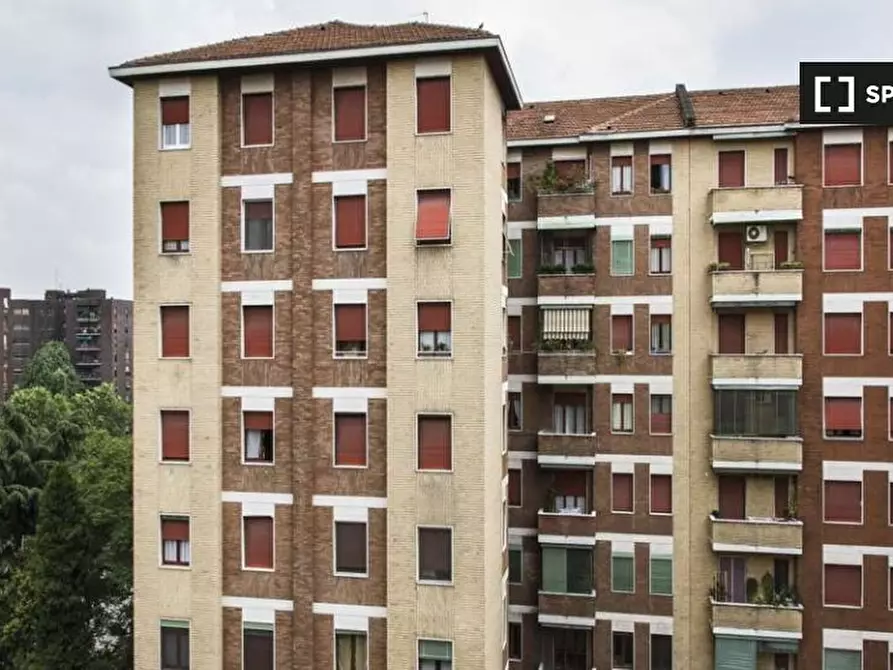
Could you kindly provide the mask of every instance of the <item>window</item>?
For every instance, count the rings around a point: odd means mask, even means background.
[[[160,98],[161,110],[162,138],[161,145],[163,149],[186,148],[190,147],[190,101],[188,96]]]
[[[774,149],[774,185],[787,185],[789,180],[788,155],[788,149],[783,147]]]
[[[825,438],[841,438],[862,439],[862,398],[825,398],[824,402],[825,408]]]
[[[824,233],[824,271],[843,270],[853,270],[860,271],[862,267],[862,236],[861,231],[835,231],[829,230]]]
[[[180,517],[163,517],[161,518],[162,564],[170,566],[189,566],[191,561],[190,550],[190,522],[188,518]]]
[[[509,660],[520,661],[523,659],[522,631],[522,624],[518,622],[508,622],[508,652]]]
[[[523,552],[521,547],[510,547],[508,551],[509,575],[509,583],[514,584],[522,584],[523,580]]]
[[[650,474],[650,510],[652,514],[672,514],[672,476],[661,474]]]
[[[542,590],[549,593],[563,593],[591,595],[593,587],[593,553],[591,549],[550,546],[544,546],[541,551],[542,557]]]
[[[261,623],[243,622],[243,670],[275,670],[274,660],[275,656],[274,625]]]
[[[824,351],[826,355],[832,354],[839,355],[849,354],[862,355],[862,314],[824,314]]]
[[[245,411],[243,415],[244,437],[244,459],[246,463],[261,463],[272,464],[274,451],[274,412],[258,411]]]
[[[625,670],[633,668],[634,658],[634,637],[633,633],[625,632],[612,632],[612,666],[614,670]]]
[[[653,595],[660,595],[671,596],[673,593],[673,569],[672,558],[666,557],[651,556],[650,561],[650,593]]]
[[[568,470],[555,473],[549,488],[551,496],[547,501],[547,511],[554,513],[579,515],[586,514],[590,511],[587,501],[587,491],[589,487],[585,471],[580,470]]]
[[[589,251],[589,244],[587,238],[579,235],[561,236],[550,235],[542,239],[542,266],[539,273],[560,273],[588,274],[593,271],[592,264],[592,257]]]
[[[351,522],[335,521],[335,573],[359,576],[365,576],[367,572],[367,524],[362,522]]]
[[[367,670],[367,635],[360,632],[335,631],[335,639],[336,670]]]
[[[522,200],[522,187],[521,162],[509,162],[506,167],[506,188],[508,200],[512,202],[516,202]]]
[[[553,400],[553,430],[555,434],[574,435],[582,435],[591,434],[588,407],[588,396],[584,393],[555,393]]]
[[[508,392],[507,397],[508,423],[508,430],[513,431],[518,431],[522,430],[523,422],[522,397],[520,392]]]
[[[161,645],[160,646],[161,670],[190,670],[190,636],[189,623],[184,621],[168,621],[162,620],[160,628]]]
[[[243,325],[243,358],[273,358],[273,305],[244,305],[242,309]]]
[[[522,239],[508,239],[509,253],[507,267],[507,274],[508,278],[520,278],[522,275],[522,254],[523,252]]]
[[[452,528],[418,527],[418,577],[419,581],[452,582]]]
[[[824,564],[824,605],[829,606],[862,607],[862,565],[844,565]]]
[[[176,202],[161,202],[161,221],[162,253],[183,253],[189,251],[189,234],[190,210],[188,201],[180,201]]]
[[[540,309],[541,321],[541,338],[547,351],[558,349],[576,349],[586,343],[591,343],[592,309],[588,307],[584,308],[544,308]]]
[[[855,481],[824,480],[824,518],[824,522],[862,524],[862,481]]]
[[[731,389],[714,391],[714,434],[720,436],[751,437],[790,437],[798,435],[797,405],[797,391],[787,391]]]
[[[441,76],[426,78],[417,78],[416,82],[417,94],[417,134],[451,132],[451,80],[449,76]]]
[[[634,566],[635,562],[634,555],[623,553],[612,553],[611,584],[611,588],[612,592],[625,593],[634,593],[635,589]]]
[[[651,434],[659,435],[672,434],[672,395],[665,395],[651,395],[650,400],[651,405],[650,418],[650,430]]]
[[[451,343],[451,304],[447,302],[420,302],[417,306],[418,340],[418,356],[450,356],[452,352]]]
[[[448,471],[452,469],[452,455],[451,450],[452,424],[450,415],[418,415],[418,470],[431,470]]]
[[[862,181],[862,144],[834,144],[824,146],[824,186],[859,186]]]
[[[161,322],[161,357],[166,358],[190,358],[190,319],[189,306],[161,306],[160,310]]]
[[[522,471],[519,469],[508,469],[508,490],[507,495],[508,505],[512,507],[522,507]]]
[[[434,190],[423,190],[417,191],[417,211],[416,238],[417,244],[442,244],[451,242],[451,193],[449,189],[438,189]]]
[[[665,194],[671,192],[671,184],[672,160],[670,154],[652,154],[650,157],[650,185],[652,194]]]
[[[335,248],[340,250],[361,249],[366,248],[366,222],[367,208],[365,195],[334,196],[334,216]]]
[[[653,237],[649,239],[651,244],[650,251],[649,273],[661,275],[671,273],[672,261],[672,249],[670,237]]]
[[[652,355],[668,354],[672,353],[672,315],[651,315],[651,339],[650,346]]]
[[[611,156],[611,191],[612,195],[626,195],[633,193],[633,156]]]
[[[367,306],[363,304],[335,304],[334,308],[335,358],[365,358],[367,354]]]
[[[862,656],[861,651],[855,650],[847,650],[825,649],[823,670],[862,670]]]
[[[508,316],[506,320],[507,326],[507,334],[508,340],[507,345],[509,350],[515,352],[522,350],[522,336],[521,317],[519,316]]]
[[[613,353],[628,353],[633,351],[633,315],[612,315],[611,320],[611,349]]]
[[[718,478],[718,518],[742,520],[746,518],[746,481],[743,476],[721,475]]]
[[[243,133],[243,146],[260,146],[273,144],[273,96],[272,92],[243,94],[242,99]]]
[[[452,643],[448,641],[434,640],[419,640],[418,647],[418,670],[452,670],[452,660],[453,654]]]
[[[335,413],[334,418],[334,466],[339,467],[367,467],[367,414],[353,413]]]
[[[633,473],[620,473],[616,472],[612,474],[612,491],[611,495],[612,499],[612,511],[630,513],[634,511],[633,498],[633,489],[634,477]]]
[[[661,635],[651,634],[650,643],[651,670],[672,670],[672,659],[673,655],[672,646],[672,636],[668,635]]]
[[[629,276],[634,274],[634,266],[633,253],[634,245],[633,240],[611,240],[611,276]]]
[[[335,142],[365,141],[366,137],[366,86],[349,86],[333,88],[333,138]]]
[[[245,516],[243,520],[243,559],[245,568],[254,569],[273,569],[274,563],[274,521],[272,517],[254,516]]]
[[[245,252],[269,252],[274,250],[274,236],[273,229],[274,223],[273,200],[255,200],[253,201],[244,201],[243,205],[244,213],[244,233],[243,246]]]
[[[634,421],[633,396],[630,394],[612,394],[612,432],[617,433],[634,433]]]
[[[161,457],[163,461],[190,461],[190,418],[189,411],[183,410],[162,410],[160,414],[161,428]]]
[[[745,183],[745,153],[742,149],[741,151],[720,151],[718,157],[719,170],[718,183],[720,188],[744,187]]]

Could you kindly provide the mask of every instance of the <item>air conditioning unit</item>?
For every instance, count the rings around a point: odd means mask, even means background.
[[[746,230],[746,241],[749,243],[753,243],[766,242],[768,238],[768,233],[766,225],[749,225]]]

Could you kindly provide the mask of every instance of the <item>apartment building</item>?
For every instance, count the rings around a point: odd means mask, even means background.
[[[0,342],[0,397],[5,397],[20,383],[27,363],[40,347],[51,341],[62,341],[68,349],[78,377],[87,388],[106,382],[114,384],[119,394],[130,402],[131,396],[131,301],[109,298],[104,290],[90,289],[78,291],[47,290],[43,299],[13,298],[9,288],[0,288],[0,328],[2,335]]]

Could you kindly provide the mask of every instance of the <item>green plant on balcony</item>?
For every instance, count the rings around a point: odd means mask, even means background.
[[[572,266],[571,271],[574,274],[593,274],[595,269],[593,263],[578,263]]]
[[[567,352],[571,353],[594,352],[594,345],[591,340],[577,339],[543,339],[538,342],[537,347],[538,351],[545,353],[554,353]]]
[[[779,264],[779,269],[784,270],[800,270],[804,269],[804,263],[801,261],[785,261]]]
[[[538,274],[547,275],[553,275],[566,274],[567,270],[566,266],[562,264],[544,264],[539,265],[538,271],[537,269]]]
[[[538,193],[546,195],[551,194],[562,194],[591,193],[593,189],[593,182],[587,176],[584,169],[580,168],[565,174],[560,174],[553,161],[549,161],[540,175],[533,177],[534,186]]]
[[[730,266],[729,262],[723,262],[715,261],[708,264],[707,269],[708,273],[716,272],[720,272],[729,270]]]
[[[799,595],[795,589],[786,585],[776,586],[773,575],[767,571],[760,580],[759,584],[752,597],[748,588],[748,602],[757,605],[776,607],[792,607],[800,605]],[[752,578],[747,580],[749,586]]]

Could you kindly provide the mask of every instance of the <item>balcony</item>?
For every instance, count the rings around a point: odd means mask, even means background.
[[[547,340],[540,343],[537,353],[537,375],[542,376],[596,376],[596,357],[592,342],[586,341],[569,343],[569,348],[563,348],[558,341]]]
[[[596,223],[595,214],[595,197],[593,185],[589,183],[582,183],[571,189],[559,192],[539,191],[537,199],[537,227],[541,230],[572,229],[581,229],[594,228]]]
[[[595,291],[594,267],[590,264],[583,263],[574,266],[568,270],[564,266],[548,265],[540,265],[537,276],[537,293],[541,296],[574,296],[593,295]]]
[[[788,634],[794,639],[799,639],[802,634],[802,607],[797,605],[782,606],[747,603],[719,602],[713,599],[712,604],[712,628],[715,633],[719,629],[731,629]]]
[[[77,323],[98,323],[100,320],[99,314],[85,313],[79,313],[77,316]]]
[[[757,386],[761,381],[767,381],[778,386],[779,380],[783,380],[784,385],[798,387],[802,385],[802,354],[765,354],[713,354],[711,358],[711,377],[715,386],[720,386],[729,381],[736,383],[746,381]]]
[[[85,368],[97,367],[101,365],[101,361],[98,359],[83,359],[75,362],[76,367],[87,367]]]
[[[788,555],[801,555],[803,544],[803,523],[798,520],[763,518],[723,519],[710,515],[713,551],[723,553],[746,553]]]
[[[709,268],[711,276],[711,303],[714,308],[721,307],[793,307],[803,300],[802,279],[803,270],[794,263],[785,264],[787,269],[747,270],[734,271],[725,269],[718,263],[712,263]]]
[[[583,512],[573,513],[565,511],[559,512],[548,512],[541,509],[538,513],[538,535],[569,537],[583,537],[594,538],[596,531],[595,512]]]
[[[712,435],[712,462],[714,470],[718,472],[791,473],[800,472],[802,468],[802,439],[798,437],[740,437]]]
[[[539,623],[546,625],[559,625],[563,623],[567,625],[595,627],[595,592],[584,594],[568,594],[540,591],[538,595],[538,615]]]
[[[582,433],[576,434],[558,433],[550,431],[539,431],[537,441],[537,459],[539,464],[544,467],[573,468],[579,467],[590,468],[595,465],[595,457],[597,445],[597,438],[595,433]]]
[[[761,223],[785,221],[798,221],[802,219],[802,186],[797,184],[769,186],[733,188],[719,188],[711,190],[708,203],[711,224],[752,223]]]

